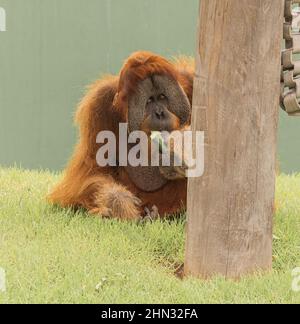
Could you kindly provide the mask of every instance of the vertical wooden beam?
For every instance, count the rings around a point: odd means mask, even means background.
[[[244,274],[272,268],[272,233],[274,206],[276,151],[280,82],[280,59],[282,35],[284,0],[200,0],[199,40],[197,51],[197,68],[194,89],[194,97],[192,125],[194,131],[205,131],[205,174],[202,178],[189,179],[188,194],[188,219],[185,274],[206,277],[220,274],[230,278],[237,278]]]

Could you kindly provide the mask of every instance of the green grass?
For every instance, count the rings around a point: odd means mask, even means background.
[[[130,223],[106,220],[90,217],[83,211],[75,214],[71,211],[51,207],[44,200],[46,194],[60,177],[47,172],[32,172],[15,169],[0,169],[0,266],[6,270],[7,280],[7,293],[0,293],[0,303],[300,303],[300,293],[293,292],[291,288],[292,279],[291,270],[300,265],[300,176],[279,176],[277,186],[277,202],[279,206],[275,220],[274,255],[274,265],[272,273],[245,278],[239,282],[227,281],[221,278],[205,281],[194,279],[181,280],[174,276],[174,269],[184,262],[184,219],[170,222],[160,221],[142,226]]]

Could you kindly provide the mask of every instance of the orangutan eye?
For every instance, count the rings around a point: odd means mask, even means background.
[[[152,96],[148,99],[147,104],[150,104],[154,102],[154,97]]]
[[[168,98],[163,94],[162,93],[159,97],[159,100],[164,100]]]

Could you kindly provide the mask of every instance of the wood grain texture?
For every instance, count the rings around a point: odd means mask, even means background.
[[[205,131],[206,142],[205,153],[205,174],[202,178],[189,179],[188,194],[188,221],[186,251],[185,274],[207,278],[219,273],[231,279],[259,270],[270,269],[272,264],[272,234],[274,205],[278,112],[278,102],[280,71],[280,58],[284,0],[201,0],[200,5],[199,35],[197,53],[197,67],[194,91],[193,116],[193,130]]]

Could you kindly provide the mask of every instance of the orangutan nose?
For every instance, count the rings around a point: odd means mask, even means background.
[[[155,114],[156,118],[160,120],[165,118],[165,116],[164,109],[159,107],[158,107],[155,112]]]

